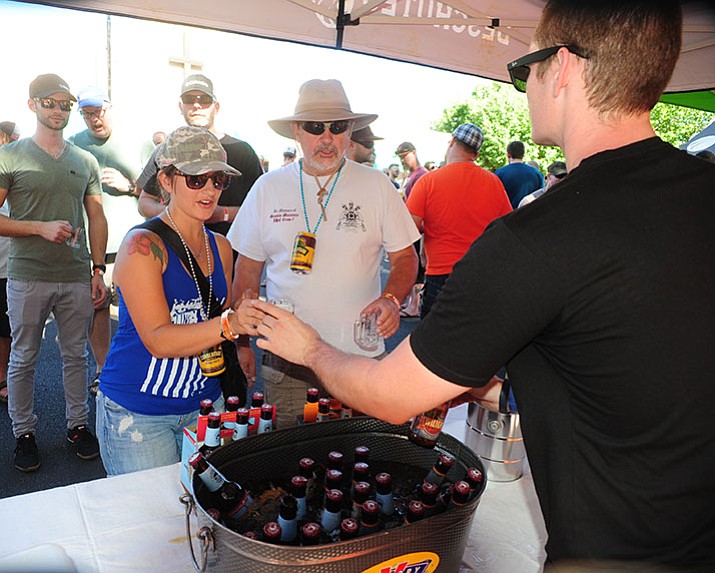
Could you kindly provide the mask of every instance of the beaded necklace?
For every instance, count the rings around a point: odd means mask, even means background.
[[[320,203],[320,196],[319,199],[319,203],[321,207],[321,214],[319,217],[314,229],[311,231],[307,212],[303,182],[303,162],[302,158],[299,162],[300,182],[300,188],[301,198],[305,222],[308,232],[315,234],[323,219],[327,219],[324,215],[331,197],[338,181],[342,169],[345,164],[345,160],[342,161],[336,175],[326,199],[324,203]],[[324,187],[318,182],[319,187],[324,193]],[[326,184],[331,180],[329,178]]]
[[[208,236],[205,226],[202,223],[202,227],[204,238],[204,243],[206,252],[208,268],[208,276],[209,288],[208,299],[206,302],[206,311],[203,307],[204,302],[193,263],[189,248],[171,215],[170,209],[166,209],[167,216],[174,230],[178,235],[185,250],[188,259],[191,275],[196,286],[199,297],[201,301],[200,310],[200,314],[203,321],[207,322],[210,302],[212,298],[213,287],[212,276],[212,269]]]

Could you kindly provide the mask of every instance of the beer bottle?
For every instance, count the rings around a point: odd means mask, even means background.
[[[313,522],[306,522],[301,528],[301,546],[313,546],[318,545],[320,541],[321,529],[320,524]]]
[[[354,463],[361,462],[368,463],[369,459],[370,449],[366,446],[361,446],[357,446],[354,450],[354,457],[353,459]]]
[[[437,513],[438,511],[438,499],[439,487],[433,483],[425,481],[422,486],[419,492],[418,499],[423,503],[425,516],[428,517]]]
[[[264,403],[264,395],[263,393],[259,391],[255,391],[252,395],[251,408],[260,408]]]
[[[202,453],[198,451],[191,455],[188,461],[190,465],[198,474],[204,484],[211,493],[211,505],[219,509],[225,525],[232,529],[237,529],[242,521],[246,518],[252,507],[253,501],[249,493],[239,483],[228,481],[214,469],[210,465]]]
[[[235,413],[240,406],[240,398],[237,396],[229,396],[225,402],[225,409],[227,413]],[[235,429],[235,421],[227,420],[223,423],[223,427],[231,433],[231,440]]]
[[[282,529],[280,525],[275,521],[271,521],[266,523],[263,527],[263,541],[267,543],[277,544],[281,544]]]
[[[392,480],[392,475],[386,472],[382,472],[377,474],[375,478],[376,486],[376,498],[381,514],[389,518],[394,512],[394,498]]]
[[[342,472],[338,470],[327,470],[325,474],[324,485],[324,497],[332,490],[337,489],[342,490],[344,482],[344,477]]]
[[[298,471],[300,475],[307,479],[306,490],[306,498],[308,503],[312,503],[315,498],[320,484],[316,483],[315,466],[315,462],[312,458],[304,457],[299,462],[299,466]]]
[[[447,414],[449,409],[449,402],[446,403],[425,412],[415,417],[410,428],[409,439],[414,442],[424,447],[434,447],[441,432]]]
[[[213,411],[208,414],[208,421],[203,445],[198,450],[206,457],[221,446],[221,440],[220,435],[221,427],[220,412]]]
[[[344,541],[356,538],[359,532],[359,528],[358,521],[353,518],[346,518],[341,521],[340,528],[339,537],[340,541]]]
[[[352,483],[352,487],[354,487],[355,483],[363,481],[366,482],[370,482],[370,467],[368,463],[362,462],[358,462],[353,465]]]
[[[255,540],[259,540],[259,537],[254,530],[248,530],[241,534],[242,535],[247,538]]]
[[[213,400],[207,398],[200,401],[199,415],[207,415],[214,410],[213,404]]]
[[[426,482],[434,483],[435,485],[440,486],[443,482],[445,477],[452,467],[455,461],[454,458],[446,454],[440,454],[432,468],[425,479]]]
[[[327,460],[327,469],[333,469],[342,471],[344,466],[344,456],[341,451],[334,450],[329,452]]]
[[[363,503],[367,501],[373,487],[368,482],[362,481],[354,484],[352,494],[352,502],[351,517],[355,519],[360,519],[361,517]]]
[[[425,510],[423,502],[416,500],[409,501],[407,514],[405,518],[405,523],[410,524],[420,520],[424,518]]]
[[[273,424],[272,420],[273,416],[273,406],[263,403],[261,407],[261,411],[257,431],[259,434],[268,432],[273,431]]]
[[[452,509],[464,506],[469,499],[471,489],[466,481],[461,480],[452,485],[451,490],[451,501],[449,502],[448,509]]]
[[[341,509],[343,504],[344,496],[343,492],[338,489],[334,489],[327,492],[321,518],[321,527],[324,533],[331,535],[339,527],[341,519]]]
[[[250,413],[247,408],[239,408],[236,412],[236,422],[234,428],[233,441],[237,441],[248,436],[248,422]]]
[[[484,479],[483,473],[477,468],[472,467],[467,470],[464,479],[469,485],[473,493],[479,490]]]
[[[290,487],[293,497],[295,497],[297,504],[297,516],[298,521],[303,521],[307,515],[307,502],[306,495],[308,479],[301,475],[296,475],[291,478]]]
[[[330,420],[330,400],[327,398],[320,398],[318,402],[318,407],[317,422],[324,422]]]
[[[329,407],[330,419],[338,419],[342,417],[342,403],[338,400],[330,396],[329,401]]]
[[[379,507],[376,501],[372,500],[367,500],[362,504],[362,509],[360,523],[360,535],[366,535],[378,531],[380,527],[379,514]]]
[[[318,411],[319,389],[314,387],[307,388],[306,399],[303,412],[303,419],[304,423],[314,423],[317,419]]]
[[[292,495],[286,494],[281,497],[278,518],[278,522],[282,531],[280,541],[286,544],[291,544],[297,539],[297,510],[298,506],[296,498]]]

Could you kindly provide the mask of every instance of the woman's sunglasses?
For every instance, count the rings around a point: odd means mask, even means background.
[[[226,189],[231,185],[232,175],[226,173],[221,171],[216,171],[198,175],[194,175],[183,173],[177,170],[177,175],[184,177],[188,188],[195,190],[202,189],[207,183],[209,178],[212,180],[214,188],[217,190],[222,191]]]
[[[350,124],[350,120],[337,120],[339,121],[327,122],[310,121],[302,122],[301,125],[302,129],[308,133],[317,136],[322,135],[327,127],[332,135],[338,135],[346,132]]]
[[[74,103],[70,100],[57,100],[53,98],[42,98],[36,97],[32,99],[36,102],[40,103],[41,107],[47,109],[54,109],[58,105],[61,111],[66,112],[70,112]]]

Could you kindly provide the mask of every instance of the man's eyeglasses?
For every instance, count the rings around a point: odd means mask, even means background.
[[[83,108],[79,110],[80,113],[84,119],[100,119],[104,117],[106,110],[105,106],[96,111],[90,111]]]
[[[561,48],[565,48],[570,52],[580,57],[585,58],[587,57],[580,48],[570,45],[558,45],[536,51],[526,55],[508,64],[506,69],[509,73],[511,81],[515,88],[522,93],[526,92],[526,84],[531,71],[529,65],[539,62],[544,61],[558,52]]]
[[[350,120],[337,120],[339,121],[327,122],[310,121],[302,122],[301,125],[302,129],[308,133],[317,136],[322,135],[327,127],[332,135],[338,135],[346,132],[350,125]]]
[[[189,94],[185,94],[181,96],[182,102],[186,105],[193,105],[198,104],[202,108],[207,108],[214,103],[214,98],[209,95],[205,94],[199,94],[193,95]]]
[[[57,100],[53,98],[42,98],[36,97],[32,99],[36,102],[40,103],[41,107],[47,109],[54,109],[58,105],[61,111],[66,112],[70,112],[74,103],[70,100]]]
[[[177,170],[177,175],[184,177],[188,188],[195,190],[202,189],[207,184],[209,177],[212,181],[213,185],[216,190],[222,191],[226,189],[231,185],[232,175],[226,173],[221,171],[216,171],[198,175],[186,174]]]
[[[362,141],[352,140],[356,143],[368,149],[373,149],[375,144],[374,145],[374,141]]]

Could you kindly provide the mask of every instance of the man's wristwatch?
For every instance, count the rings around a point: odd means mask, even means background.
[[[93,275],[97,275],[104,276],[104,275],[106,271],[106,265],[102,264],[93,264],[92,269],[92,271]]]

